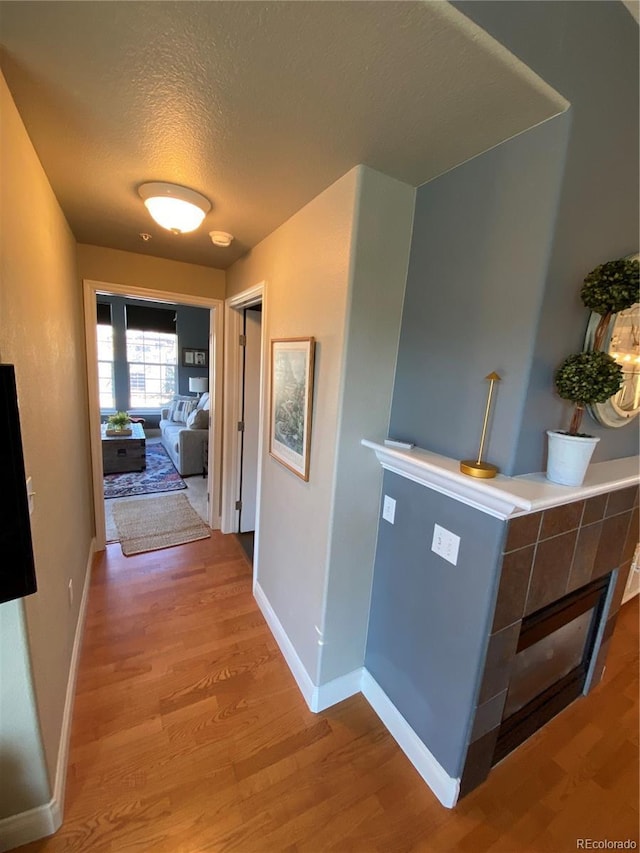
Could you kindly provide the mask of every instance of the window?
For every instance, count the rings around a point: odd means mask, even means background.
[[[113,329],[111,315],[111,305],[102,303],[97,303],[97,340],[99,396],[101,409],[115,409],[114,384],[114,360]]]
[[[178,352],[175,309],[160,308],[149,305],[126,305],[126,337],[127,359],[129,371],[129,408],[134,410],[147,409],[158,409],[167,404],[177,392],[177,356]]]
[[[147,409],[158,409],[170,401],[176,393],[177,385],[177,335],[173,333],[146,331],[128,328],[126,333],[127,349],[127,359],[129,367],[130,408],[134,410]]]

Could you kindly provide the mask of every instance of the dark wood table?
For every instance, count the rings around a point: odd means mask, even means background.
[[[106,436],[107,424],[102,424],[101,430],[103,465],[104,474],[113,473],[140,472],[146,468],[146,441],[143,426],[139,423],[131,423],[131,436]]]

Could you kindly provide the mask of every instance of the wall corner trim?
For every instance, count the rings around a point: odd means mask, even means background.
[[[314,699],[316,687],[299,657],[291,641],[276,614],[260,584],[256,583],[254,587],[254,597],[286,661],[309,708],[313,711]]]
[[[367,670],[363,670],[362,681],[362,691],[365,697],[399,746],[443,806],[453,808],[458,800],[460,787],[460,779],[450,777],[407,722],[386,694]]]
[[[361,691],[361,682],[363,669],[359,668],[322,685],[318,686],[312,680],[259,583],[255,583],[254,588],[254,596],[267,623],[278,644],[285,659],[310,710],[315,713],[322,711],[351,696],[355,695]]]
[[[37,840],[55,833],[62,824],[73,708],[78,667],[83,636],[94,555],[96,551],[96,541],[94,537],[90,544],[82,596],[75,633],[66,692],[53,795],[49,802],[24,812],[0,820],[0,853],[4,853],[24,844]]]
[[[53,797],[48,803],[18,814],[0,820],[0,853],[4,853],[22,845],[55,833],[62,823],[62,818],[58,803]]]
[[[365,668],[359,668],[318,687],[314,684],[260,585],[255,583],[254,596],[267,623],[274,636],[306,702],[311,711],[319,712],[359,692],[363,694],[386,728],[442,805],[448,808],[454,807],[459,797],[460,779],[450,777],[420,739],[372,676]]]

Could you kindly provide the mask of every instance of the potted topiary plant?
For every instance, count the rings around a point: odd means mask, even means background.
[[[129,425],[132,422],[129,416],[126,412],[121,411],[109,416],[107,420],[107,435],[122,435],[124,436],[132,434]]]
[[[594,333],[592,349],[597,350],[601,349],[603,339],[612,315],[628,309],[639,300],[639,261],[636,255],[605,262],[593,269],[584,279],[580,295],[585,306],[601,316]]]
[[[555,374],[555,386],[560,397],[574,403],[573,413],[568,431],[548,430],[549,446],[546,478],[555,483],[574,486],[581,485],[594,450],[599,438],[578,432],[586,405],[604,402],[619,391],[623,380],[623,371],[614,358],[602,351],[592,350],[571,355],[560,365]]]

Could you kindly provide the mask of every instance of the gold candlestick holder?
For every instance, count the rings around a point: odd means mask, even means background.
[[[501,381],[501,377],[495,372],[493,372],[484,378],[490,383],[482,430],[479,450],[478,455],[476,460],[465,460],[460,462],[460,471],[467,475],[478,478],[494,478],[498,472],[498,467],[492,464],[482,461],[482,456],[484,451],[491,404],[494,386],[496,381]]]

